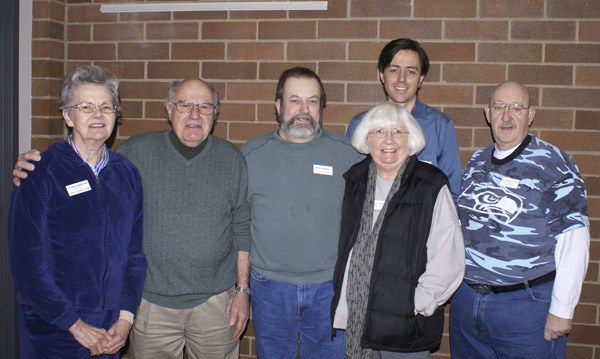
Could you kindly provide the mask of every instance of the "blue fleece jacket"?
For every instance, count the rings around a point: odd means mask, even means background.
[[[36,168],[20,186],[13,191],[8,221],[8,245],[11,267],[20,302],[31,306],[44,319],[65,331],[76,322],[80,313],[89,313],[107,310],[127,310],[134,313],[140,301],[146,270],[146,261],[142,248],[143,229],[142,190],[140,175],[133,164],[117,153],[109,151],[109,164],[96,177],[89,166],[79,157],[67,142],[63,141],[52,145],[42,156],[42,160],[36,164]]]

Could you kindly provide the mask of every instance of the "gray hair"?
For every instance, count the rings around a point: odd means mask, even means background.
[[[75,91],[81,86],[91,84],[103,86],[109,90],[111,94],[111,100],[116,109],[116,118],[120,117],[121,113],[121,108],[119,94],[119,81],[115,74],[101,67],[92,65],[78,67],[68,74],[63,77],[59,89],[59,109],[67,109],[73,99]]]
[[[359,152],[365,154],[369,154],[369,150],[367,142],[369,131],[379,128],[390,126],[396,126],[401,127],[408,131],[408,136],[407,140],[409,153],[411,156],[418,153],[424,148],[426,143],[425,138],[421,129],[414,117],[401,105],[390,101],[386,101],[379,104],[369,110],[357,127],[353,134],[351,141],[355,149]]]
[[[169,83],[168,94],[167,105],[170,106],[174,103],[175,99],[175,93],[177,92],[178,88],[184,80],[176,80]],[[210,89],[212,93],[214,110],[212,117],[213,121],[217,119],[218,114],[219,110],[219,94],[217,89],[211,85],[208,84],[202,80],[199,80],[206,84]]]

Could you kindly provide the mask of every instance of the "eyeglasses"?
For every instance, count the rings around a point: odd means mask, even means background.
[[[504,114],[506,108],[509,108],[510,113],[517,116],[521,115],[530,107],[525,107],[521,105],[516,103],[508,104],[499,103],[495,103],[489,108],[491,108],[492,114],[496,116],[500,116]]]
[[[84,102],[74,105],[65,107],[66,109],[71,108],[75,108],[81,112],[86,113],[95,113],[98,108],[101,112],[105,114],[111,114],[116,112],[118,108],[111,103],[102,104],[98,106],[90,103]]]
[[[213,104],[208,103],[204,103],[196,104],[191,102],[183,101],[177,102],[171,102],[175,107],[178,112],[183,114],[187,114],[191,112],[196,105],[200,114],[205,115],[212,115],[214,111],[215,107]]]
[[[388,131],[382,128],[378,128],[380,129],[375,129],[368,132],[372,136],[377,139],[384,139],[388,137],[391,133],[392,138],[397,139],[404,138],[410,132],[405,130],[399,129],[393,129],[390,131]]]

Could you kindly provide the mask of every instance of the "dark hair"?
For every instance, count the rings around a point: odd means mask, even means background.
[[[400,38],[391,41],[384,46],[379,56],[378,63],[378,70],[381,74],[388,67],[396,54],[402,50],[408,50],[416,52],[419,56],[422,76],[426,76],[429,70],[429,60],[425,50],[421,46],[418,41],[406,38]]]
[[[276,91],[276,95],[275,100],[279,100],[283,102],[284,91],[284,87],[286,83],[289,78],[303,78],[314,79],[318,82],[320,89],[320,114],[322,118],[322,114],[323,110],[326,106],[326,95],[324,87],[322,82],[319,76],[313,71],[307,68],[303,67],[293,67],[282,72],[279,79]]]
[[[218,90],[214,87],[208,84],[205,81],[198,79],[207,85],[212,93],[214,110],[213,112],[212,119],[215,120],[217,119],[219,108],[219,95]],[[176,80],[169,83],[168,94],[167,105],[171,105],[175,99],[175,94],[180,84],[186,80]]]
[[[116,118],[120,117],[121,113],[121,110],[119,94],[119,81],[113,73],[101,67],[93,65],[89,65],[87,66],[80,66],[62,78],[59,90],[59,108],[64,109],[68,107],[73,98],[73,94],[80,86],[88,84],[94,84],[104,86],[111,92],[112,102],[116,109]]]

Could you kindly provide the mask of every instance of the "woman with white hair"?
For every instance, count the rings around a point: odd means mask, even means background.
[[[425,139],[419,125],[405,108],[393,102],[383,102],[369,111],[352,136],[352,144],[360,152],[369,156],[348,170],[344,176],[346,181],[338,255],[334,276],[335,295],[332,304],[333,328],[346,330],[346,357],[365,359],[431,358],[430,352],[439,347],[443,330],[444,314],[443,306],[460,284],[464,271],[464,246],[458,219],[446,176],[436,167],[418,160],[416,155],[425,145]]]

